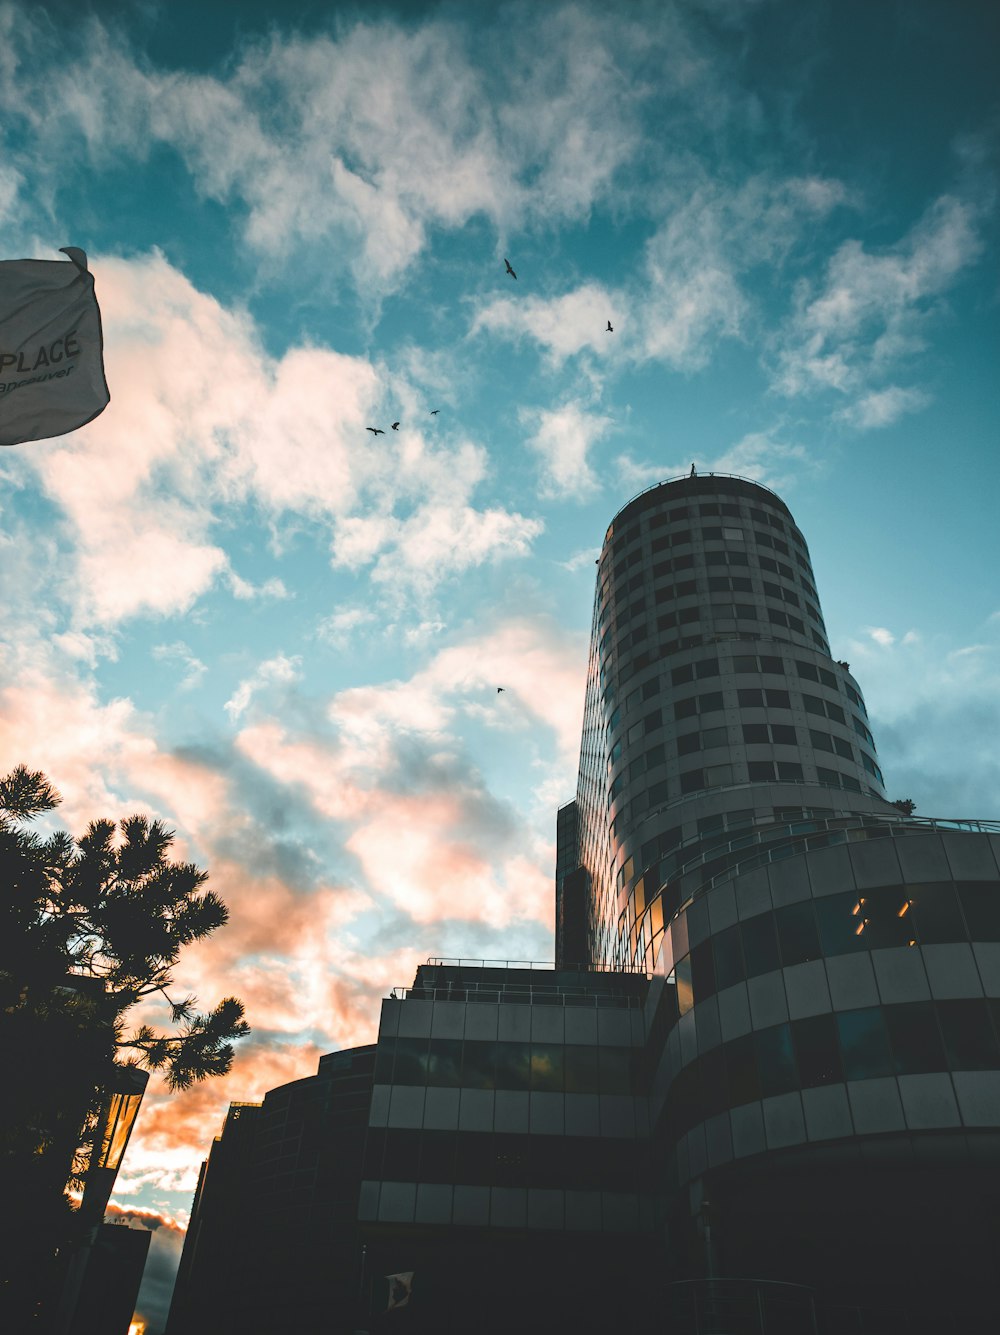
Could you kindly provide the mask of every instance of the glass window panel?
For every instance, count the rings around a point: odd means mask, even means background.
[[[728,729],[724,727],[705,729],[701,735],[703,749],[720,746],[726,746],[728,742]]]
[[[752,1033],[724,1045],[727,1072],[732,1106],[737,1106],[760,1098],[760,1085]]]
[[[394,1066],[393,1083],[407,1085],[421,1085],[426,1083],[428,1062],[428,1040],[424,1038],[412,1038],[402,1037],[396,1039],[396,1057]]]
[[[776,910],[774,917],[778,935],[782,963],[785,967],[820,958],[821,954],[818,935],[811,901],[807,900]]]
[[[562,1045],[549,1045],[531,1044],[531,1089],[552,1092],[564,1092],[564,1073],[563,1050]]]
[[[688,734],[677,737],[677,749],[678,755],[684,755],[691,754],[699,750],[701,746],[701,735],[697,732]]]
[[[462,1040],[431,1038],[427,1079],[428,1085],[443,1087],[457,1087],[461,1084],[460,1076],[462,1056]]]
[[[735,925],[714,936],[712,941],[715,965],[716,987],[721,990],[743,980],[745,973],[739,926]]]
[[[632,1094],[631,1067],[631,1049],[622,1047],[603,1046],[598,1049],[600,1092],[604,1094]]]
[[[773,741],[777,744],[786,745],[796,745],[797,741],[795,730],[793,726],[784,724],[773,724],[771,727]]]
[[[802,1087],[809,1088],[842,1081],[844,1077],[839,1051],[836,1020],[833,1014],[823,1014],[792,1022],[793,1038]]]
[[[959,882],[957,886],[971,939],[981,941],[1000,941],[1000,882],[994,881],[977,882]]]
[[[893,1069],[883,1017],[878,1006],[837,1013],[837,1021],[844,1067],[845,1078],[849,1080],[870,1078],[893,1074]]]
[[[461,1083],[464,1087],[489,1089],[494,1087],[495,1074],[496,1046],[495,1042],[467,1040],[464,1045]]]
[[[583,1045],[567,1045],[564,1053],[565,1087],[567,1092],[595,1094],[599,1092],[598,1057],[598,1050],[595,1046]]]
[[[938,1014],[950,1067],[954,1070],[979,1070],[996,1068],[1000,1061],[997,1043],[986,1002],[979,999],[938,1002]]]
[[[761,655],[760,660],[760,667],[762,671],[767,673],[784,675],[784,669],[782,660],[778,657],[768,656]]]
[[[496,1087],[500,1089],[518,1089],[527,1090],[530,1086],[530,1045],[504,1042],[496,1044]]]
[[[733,670],[736,672],[756,672],[758,669],[757,659],[753,656],[741,655],[735,655],[733,661]]]
[[[373,1076],[374,1083],[383,1084],[392,1083],[392,1069],[395,1050],[395,1040],[392,1036],[379,1038]]]
[[[922,944],[962,941],[966,939],[965,923],[962,916],[953,884],[949,882],[905,886],[903,892],[906,897],[901,903],[909,902],[909,911],[916,926],[915,936]]]
[[[863,922],[863,928],[859,935],[866,949],[885,948],[908,945],[914,938],[914,929],[907,903],[907,891],[901,885],[865,890],[856,902],[859,906],[857,917]]]
[[[675,976],[678,1012],[681,1016],[691,1009],[694,1003],[692,989],[690,956],[685,956],[682,960],[678,961],[675,968]]]
[[[761,1097],[767,1097],[788,1092],[799,1087],[798,1073],[794,1057],[790,1025],[786,1023],[755,1032],[754,1039],[760,1077]]]
[[[945,1055],[933,1006],[930,1001],[885,1007],[883,1012],[889,1036],[896,1074],[918,1074],[942,1070],[945,1066]]]
[[[739,707],[746,707],[763,706],[763,694],[761,690],[757,688],[740,688],[737,693]]]
[[[721,710],[723,709],[723,693],[720,691],[705,693],[698,697],[699,712],[703,714]]]
[[[766,782],[774,779],[774,766],[772,761],[748,761],[748,777],[751,782]]]
[[[779,968],[779,957],[777,939],[772,915],[764,913],[741,923],[741,930],[745,961],[748,976],[754,976]]]
[[[746,744],[767,744],[770,740],[767,725],[761,723],[743,724],[743,739]]]
[[[768,688],[765,693],[768,706],[772,708],[777,708],[790,709],[790,697],[788,691],[780,689]]]
[[[803,780],[803,774],[801,765],[797,762],[779,760],[777,762],[777,773],[780,781],[801,783]]]
[[[862,919],[853,911],[860,901],[855,891],[819,898],[813,902],[818,924],[821,947],[824,957],[867,949],[866,942],[856,933]]]
[[[729,1096],[725,1057],[722,1046],[709,1050],[700,1057],[700,1068],[702,1092],[702,1117],[712,1117],[726,1110]]]
[[[714,965],[711,940],[707,940],[692,949],[690,954],[693,992],[696,1002],[700,1002],[713,995],[716,989]]]
[[[454,1162],[455,1136],[447,1131],[423,1131],[420,1146],[419,1171],[418,1181],[433,1183],[448,1183],[454,1181]]]
[[[416,1181],[417,1177],[421,1132],[412,1130],[390,1129],[386,1135],[382,1166],[384,1180],[397,1181]]]

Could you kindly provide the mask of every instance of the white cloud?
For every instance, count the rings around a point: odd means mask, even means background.
[[[855,412],[862,426],[884,425],[880,417],[889,412],[911,411],[918,406],[912,392],[889,387],[881,400],[867,389],[870,379],[882,377],[924,345],[920,323],[934,302],[982,252],[975,208],[966,202],[948,195],[938,198],[903,239],[880,252],[870,252],[855,238],[843,243],[828,262],[822,283],[816,288],[804,279],[797,287],[794,312],[778,338],[774,388],[790,396],[830,389],[863,396]]]
[[[892,385],[880,390],[874,390],[862,395],[853,403],[836,414],[838,418],[861,430],[876,429],[890,425],[906,414],[920,411],[931,402],[930,396],[922,390],[912,387],[907,388]]]
[[[874,642],[883,647],[890,647],[896,642],[896,638],[892,632],[886,628],[882,627],[869,627],[867,633]]]
[[[540,457],[542,480],[541,494],[552,498],[585,500],[598,490],[598,482],[587,457],[591,449],[612,428],[610,417],[584,411],[574,404],[566,404],[556,409],[536,411],[524,410],[519,414],[522,424],[537,422],[537,429],[527,442],[530,449]]]
[[[240,682],[230,699],[226,702],[224,708],[232,721],[236,722],[247,709],[254,695],[264,687],[275,684],[286,685],[298,680],[301,674],[301,657],[297,655],[288,657],[280,653],[272,658],[261,662],[251,675]]]
[[[207,671],[207,665],[192,653],[188,645],[181,640],[168,644],[160,644],[153,647],[152,653],[154,658],[161,661],[173,661],[179,663],[184,669],[184,675],[180,683],[180,689],[192,689],[200,683]]]
[[[476,313],[469,333],[492,332],[515,339],[528,338],[542,345],[553,364],[557,365],[584,350],[603,355],[616,353],[628,327],[619,313],[624,298],[595,283],[588,283],[558,297],[548,299],[532,295],[527,297],[513,296],[494,299]],[[608,333],[606,326],[610,321],[614,332]]]

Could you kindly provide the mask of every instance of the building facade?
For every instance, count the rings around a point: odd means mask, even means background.
[[[757,1335],[960,1335],[997,1324],[1000,1262],[1000,823],[927,819],[888,799],[859,683],[829,649],[807,547],[786,506],[769,490],[740,478],[692,476],[653,488],[626,505],[609,528],[598,567],[577,797],[557,815],[556,967],[432,960],[383,1002],[377,1047],[323,1057],[318,1075],[270,1093],[260,1108],[236,1109],[202,1176],[172,1309],[170,1335],[270,1332],[324,1319],[323,1329],[455,1332],[669,1330],[674,1335],[737,1331]],[[337,1122],[333,1076],[358,1064],[347,1121]]]

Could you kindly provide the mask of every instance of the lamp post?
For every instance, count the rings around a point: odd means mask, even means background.
[[[79,1236],[71,1252],[59,1303],[54,1316],[51,1335],[70,1335],[86,1270],[130,1136],[149,1077],[147,1072],[136,1067],[114,1065],[110,1079],[104,1085],[104,1095],[85,1180],[83,1196],[78,1212]]]

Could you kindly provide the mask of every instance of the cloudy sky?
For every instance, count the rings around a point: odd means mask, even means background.
[[[998,8],[986,0],[658,0],[654,3],[443,4],[148,0],[26,6],[0,0],[0,231],[3,257],[55,258],[64,244],[87,250],[103,314],[111,406],[75,435],[0,451],[0,765],[44,768],[63,793],[66,825],[143,810],[164,818],[231,907],[231,924],[184,959],[177,981],[207,1004],[232,991],[245,999],[253,1029],[229,1077],[176,1098],[148,1097],[115,1197],[132,1219],[160,1222],[157,1281],[145,1297],[155,1319],[202,1159],[228,1104],[314,1071],[320,1052],[373,1039],[381,997],[429,955],[551,959],[555,807],[573,796],[595,557],[612,514],[643,487],[697,467],[749,476],[780,491],[809,540],[835,656],[848,659],[866,691],[890,795],[914,797],[921,815],[1000,817],[997,364]]]

